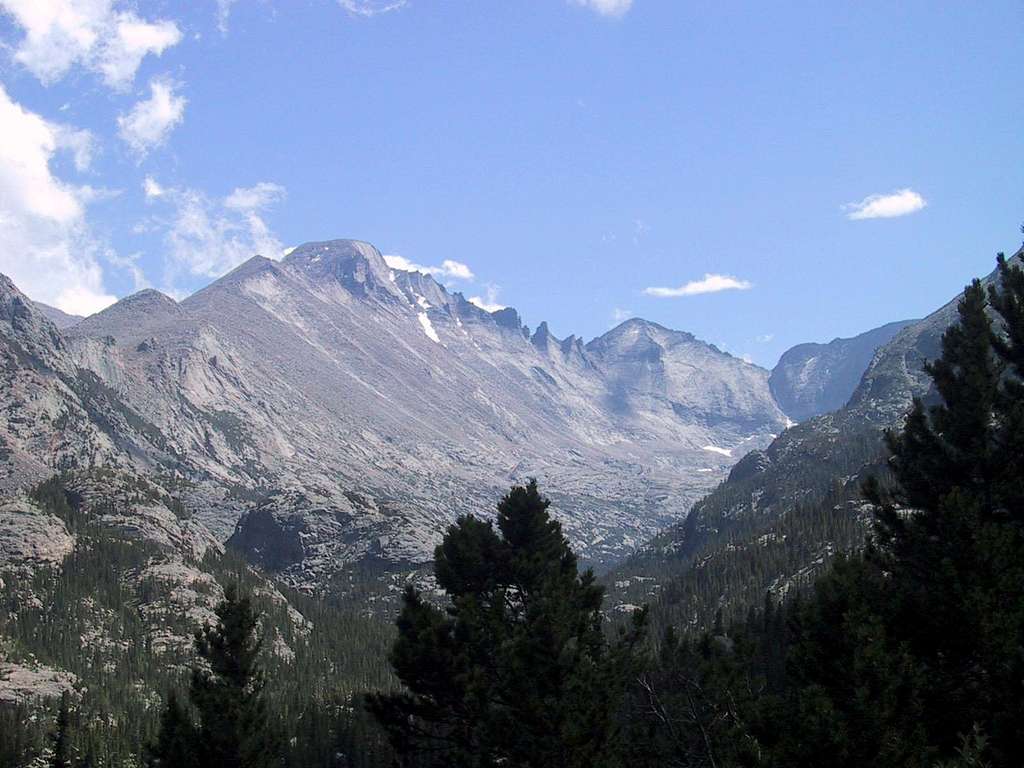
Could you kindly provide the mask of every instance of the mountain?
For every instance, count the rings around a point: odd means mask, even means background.
[[[74,325],[84,318],[81,316],[68,314],[57,308],[45,304],[41,302],[33,302],[37,309],[55,325],[60,329],[65,329]]]
[[[654,602],[656,623],[709,624],[718,609],[741,617],[750,606],[760,606],[767,591],[778,595],[810,583],[835,554],[862,547],[871,515],[860,490],[865,477],[885,471],[884,429],[898,427],[915,397],[931,397],[931,382],[923,364],[940,356],[942,334],[957,319],[958,296],[925,318],[904,326],[877,351],[848,402],[838,410],[815,417],[786,430],[765,449],[751,451],[733,467],[726,481],[697,503],[684,521],[670,526],[608,576],[614,607],[622,613],[645,601]],[[1012,257],[1020,262],[1024,249]],[[984,282],[997,279],[994,271]]]
[[[747,450],[765,447],[787,422],[768,388],[769,373],[681,332],[633,319],[586,344],[576,337],[557,338],[543,322],[532,334],[513,308],[490,314],[423,274],[391,270],[373,245],[342,240],[302,245],[279,262],[256,256],[181,303],[153,290],[137,293],[61,332],[9,285],[6,292],[29,309],[34,335],[56,362],[35,369],[13,352],[9,375],[27,377],[53,413],[25,420],[41,432],[34,441],[6,441],[8,456],[0,485],[20,486],[57,468],[112,464],[180,488],[180,499],[216,535],[293,586],[321,589],[351,562],[406,567],[427,561],[446,526],[460,513],[487,513],[510,484],[536,476],[550,494],[575,546],[592,564],[611,564],[684,514]]]
[[[786,351],[772,370],[769,383],[773,395],[784,412],[795,421],[802,421],[840,408],[847,403],[879,348],[885,345],[901,330],[915,321],[897,321],[880,327],[851,338],[837,338],[826,344],[806,343],[795,346]]]
[[[277,711],[292,710],[297,721],[338,733],[339,715],[359,711],[352,694],[391,685],[385,659],[390,627],[361,608],[329,606],[284,590],[220,545],[176,497],[136,473],[103,469],[74,471],[25,493],[0,496],[0,709],[0,765],[20,765],[23,749],[40,753],[52,736],[52,707],[68,691],[82,724],[99,730],[96,765],[142,765],[141,747],[158,727],[161,700],[171,688],[182,689],[194,660],[193,636],[204,624],[216,622],[215,610],[228,585],[240,585],[259,609],[264,648],[261,661],[273,683],[269,694]],[[315,764],[311,757],[297,764]]]

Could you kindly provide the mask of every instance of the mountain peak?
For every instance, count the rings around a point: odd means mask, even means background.
[[[370,243],[357,240],[338,239],[327,241],[306,243],[297,247],[283,259],[283,264],[302,273],[315,280],[334,279],[355,295],[367,296],[382,292],[386,294],[395,295],[399,294],[392,278],[392,273],[379,250]]]
[[[177,302],[171,297],[158,290],[151,288],[147,288],[126,296],[117,303],[123,306],[133,305],[137,306],[146,305],[152,305],[169,307],[173,306],[177,306]]]
[[[601,336],[596,338],[589,342],[588,347],[601,348],[630,346],[638,343],[653,343],[660,346],[666,343],[690,342],[696,340],[692,333],[670,329],[657,323],[639,318],[631,318],[619,324]]]
[[[171,297],[155,289],[147,288],[125,297],[114,304],[78,322],[67,329],[68,335],[72,337],[102,336],[106,335],[115,336],[137,331],[162,324],[177,322],[183,311],[179,304]]]

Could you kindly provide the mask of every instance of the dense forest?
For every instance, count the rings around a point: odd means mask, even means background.
[[[40,579],[41,606],[7,619],[6,634],[69,669],[101,668],[89,690],[63,697],[46,718],[17,708],[0,709],[0,762],[5,765],[296,766],[560,766],[801,767],[953,768],[1019,766],[1024,749],[1024,274],[999,257],[999,281],[987,289],[976,281],[965,290],[957,322],[943,336],[941,357],[927,366],[937,395],[933,402],[916,401],[902,428],[886,434],[887,460],[852,499],[870,519],[868,540],[858,554],[836,558],[823,576],[780,599],[764,596],[743,615],[721,613],[703,630],[638,608],[627,622],[610,622],[602,611],[603,589],[589,570],[583,570],[536,483],[512,488],[499,504],[496,519],[464,515],[450,526],[434,557],[438,594],[407,587],[394,631],[344,607],[301,603],[316,628],[287,667],[267,649],[276,605],[259,599],[252,571],[228,554],[213,566],[226,588],[214,621],[196,633],[191,648],[158,670],[140,646],[128,669],[109,669],[82,649],[75,607],[90,599],[123,616],[121,642],[136,643],[131,595],[109,577],[111,561],[144,560],[149,553],[91,531],[58,481],[40,486],[35,497],[92,541],[76,562]],[[165,694],[142,712],[133,703],[132,686],[141,673]],[[819,511],[797,509],[790,525],[821,525]],[[738,559],[732,577],[740,590],[750,565]],[[390,641],[390,671],[381,661]],[[847,539],[864,529],[850,524]]]

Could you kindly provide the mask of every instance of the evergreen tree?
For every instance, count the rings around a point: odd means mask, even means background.
[[[50,768],[71,768],[72,764],[70,702],[70,694],[66,689],[62,694],[56,720],[56,726],[52,743],[52,755],[49,762]]]
[[[147,764],[152,768],[187,768],[196,764],[198,742],[196,728],[186,707],[181,701],[176,691],[172,689],[168,695],[166,704],[161,717],[157,741],[148,748]]]
[[[444,609],[434,606],[412,587],[406,591],[390,662],[407,691],[370,697],[368,707],[387,730],[397,752],[408,764],[464,767],[503,765],[518,768],[549,766],[598,766],[608,759],[614,734],[617,695],[641,632],[642,619],[618,647],[610,648],[603,634],[600,610],[603,592],[590,571],[581,573],[559,523],[548,515],[549,502],[541,496],[534,481],[524,487],[514,487],[498,505],[497,526],[469,515],[452,524],[435,553],[435,574],[449,601]]]
[[[240,596],[237,586],[229,585],[225,590],[225,598],[217,608],[218,624],[214,626],[207,625],[195,635],[195,647],[205,665],[193,671],[189,696],[199,715],[198,742],[198,764],[206,768],[262,768],[279,764],[280,748],[270,723],[264,692],[264,675],[259,663],[262,641],[258,634],[259,618],[248,596]]]
[[[981,724],[991,739],[992,753],[1005,759],[1024,750],[1024,714],[1022,676],[1024,669],[1024,608],[1019,593],[1024,580],[1024,538],[1022,534],[1024,473],[1021,428],[1024,423],[1024,312],[1024,275],[1000,256],[999,281],[986,292],[977,281],[967,288],[959,307],[959,322],[944,334],[941,359],[928,367],[941,402],[929,408],[917,401],[902,432],[889,437],[896,488],[885,494],[876,486],[868,490],[877,504],[878,545],[871,555],[890,578],[897,604],[889,631],[904,641],[927,673],[923,690],[923,715],[933,743],[945,754],[956,746],[956,739]],[[995,323],[986,309],[994,310]]]

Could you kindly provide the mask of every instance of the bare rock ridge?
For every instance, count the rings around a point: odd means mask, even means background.
[[[915,321],[893,322],[851,338],[837,338],[826,344],[810,343],[797,345],[784,353],[773,370],[769,380],[772,393],[785,413],[797,422],[841,408],[850,398],[877,350],[886,344],[901,330]]]
[[[723,579],[746,558],[774,564],[761,570],[758,578],[744,578],[719,604],[699,606],[703,611],[760,604],[766,591],[783,592],[795,585],[806,584],[836,553],[863,545],[867,522],[861,490],[863,479],[884,464],[883,430],[899,426],[915,397],[930,398],[933,386],[923,364],[940,356],[942,335],[956,320],[959,295],[921,320],[887,326],[853,340],[815,346],[810,356],[798,346],[782,357],[781,369],[816,357],[842,361],[841,346],[855,349],[879,334],[891,337],[876,350],[845,405],[835,411],[816,415],[785,431],[766,448],[751,451],[733,467],[726,481],[695,504],[686,519],[669,527],[621,566],[612,578],[620,605],[629,605],[660,597],[665,611],[693,611],[699,584],[712,584]],[[796,401],[809,406],[832,385],[790,390]],[[982,282],[987,284],[999,278],[995,271]],[[1024,248],[1012,257],[1019,263],[1024,257]],[[801,526],[801,515],[809,516]]]
[[[33,302],[38,310],[60,329],[67,329],[83,319],[83,316],[68,314],[57,308],[47,305],[41,302]]]
[[[611,564],[687,513],[692,503],[712,489],[745,452],[766,446],[789,423],[769,388],[769,372],[720,351],[690,335],[634,319],[585,344],[574,336],[559,340],[544,323],[531,333],[513,308],[489,314],[424,274],[390,269],[375,247],[355,240],[305,243],[279,262],[257,256],[180,303],[153,290],[138,293],[61,331],[7,281],[0,285],[0,348],[7,385],[0,397],[0,487],[16,488],[60,468],[114,465],[180,484],[184,501],[206,527],[295,586],[314,589],[348,564],[368,560],[394,564],[422,563],[456,514],[487,511],[510,483],[537,476],[549,491],[575,545],[594,564]]]

